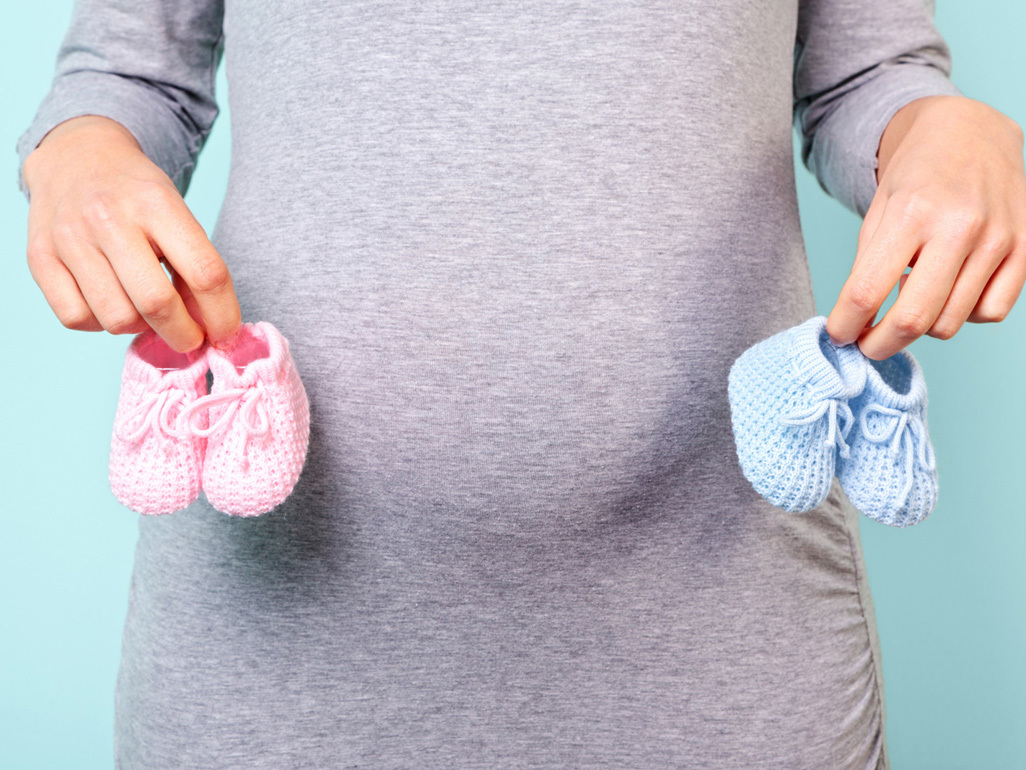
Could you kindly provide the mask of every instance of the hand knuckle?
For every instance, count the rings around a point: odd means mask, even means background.
[[[116,204],[111,195],[104,191],[97,191],[90,194],[82,207],[83,218],[91,227],[98,228],[109,227],[115,219]]]
[[[946,218],[946,228],[956,239],[963,240],[978,236],[987,220],[985,213],[977,207],[967,206],[949,214]]]
[[[955,336],[960,326],[958,323],[946,320],[935,323],[929,333],[934,337],[943,340],[948,340]]]
[[[52,234],[53,239],[56,244],[63,245],[74,244],[82,242],[85,238],[85,229],[82,223],[76,220],[65,219],[54,224]]]
[[[920,191],[913,191],[903,196],[901,202],[904,217],[918,224],[923,224],[933,219],[936,211],[936,204],[932,195]]]
[[[1000,306],[987,306],[979,308],[974,315],[977,322],[986,323],[999,323],[1005,320],[1010,311],[1010,307]]]
[[[208,293],[220,291],[228,285],[230,278],[227,268],[223,262],[212,258],[201,260],[195,267],[194,277],[196,290],[203,293]]]
[[[846,298],[848,302],[858,310],[866,313],[871,312],[876,309],[876,304],[877,300],[876,293],[872,285],[861,279],[853,282],[848,285],[846,291]]]
[[[146,181],[137,186],[133,192],[133,202],[148,216],[162,211],[170,204],[170,193],[166,186],[156,181]]]
[[[133,330],[139,319],[139,313],[120,311],[105,319],[103,325],[105,330],[114,335],[129,333]]]
[[[29,239],[26,249],[26,255],[27,259],[30,264],[40,264],[50,259],[54,256],[52,247],[49,238],[40,235]]]
[[[169,318],[173,309],[173,288],[150,288],[143,292],[137,304],[137,308],[143,317],[160,321]]]
[[[893,321],[893,325],[898,334],[905,338],[915,338],[923,335],[930,328],[931,324],[922,311],[915,308],[907,308],[897,312]]]
[[[1004,257],[1010,253],[1015,245],[1016,239],[1015,235],[1012,229],[1007,227],[999,227],[986,234],[982,239],[980,249],[984,252],[1000,259]]]
[[[56,310],[55,313],[60,323],[65,327],[72,330],[76,330],[81,329],[89,325],[93,319],[92,313],[86,307],[63,307]]]

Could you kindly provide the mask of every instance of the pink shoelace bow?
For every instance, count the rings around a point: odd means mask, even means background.
[[[238,410],[241,424],[247,435],[257,437],[267,434],[270,428],[270,422],[267,409],[263,402],[265,395],[263,382],[257,381],[254,388],[233,388],[200,397],[187,406],[178,417],[184,425],[184,429],[193,435],[201,437],[208,437],[224,430]],[[202,410],[227,402],[229,406],[208,428],[196,427],[195,416]]]
[[[129,443],[137,443],[151,430],[157,433],[162,432],[173,438],[181,438],[178,422],[181,416],[181,411],[173,424],[169,418],[171,408],[176,404],[182,402],[187,395],[185,391],[177,387],[169,386],[158,391],[149,393],[115,426],[115,433],[120,440]]]

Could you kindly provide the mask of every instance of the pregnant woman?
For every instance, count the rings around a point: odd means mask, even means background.
[[[865,219],[856,265],[830,317],[830,336],[883,359],[925,333],[947,338],[965,322],[1001,321],[1018,296],[1026,273],[1026,192],[1020,128],[1003,114],[960,93],[950,80],[950,55],[923,0],[572,0],[470,1],[78,0],[51,89],[19,142],[22,190],[29,198],[29,266],[46,299],[65,327],[130,334],[152,328],[177,351],[230,344],[242,321],[271,321],[288,339],[311,401],[309,460],[291,497],[268,514],[247,519],[218,512],[204,498],[169,516],[141,516],[116,693],[115,745],[118,768],[888,768],[881,656],[855,510],[835,484],[824,504],[800,516],[770,506],[743,477],[735,454],[726,389],[729,366],[747,346],[816,314],[794,187],[793,129],[801,131],[803,159],[829,193]],[[225,58],[233,151],[226,197],[209,241],[181,199],[218,112],[213,83]],[[911,261],[902,299],[874,326],[875,313]]]

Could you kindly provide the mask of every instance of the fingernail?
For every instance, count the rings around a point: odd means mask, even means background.
[[[230,350],[234,347],[239,335],[238,336],[238,331],[230,337],[212,342],[214,347],[221,351],[226,351]]]
[[[827,333],[830,340],[834,345],[838,347],[842,347],[854,341],[855,340],[847,340],[843,338],[838,337],[834,335],[830,332],[829,328],[827,328]]]

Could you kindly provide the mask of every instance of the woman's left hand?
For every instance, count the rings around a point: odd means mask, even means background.
[[[836,345],[857,341],[864,355],[877,360],[888,358],[924,334],[949,340],[967,320],[976,323],[999,322],[1007,316],[1026,282],[1026,176],[1023,129],[1013,120],[986,104],[964,96],[939,95],[918,99],[899,110],[884,131],[879,148],[878,189],[861,226],[853,269],[828,317],[827,330]],[[879,322],[867,329],[897,281],[900,295]]]

